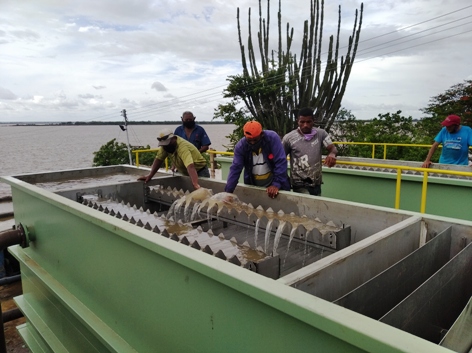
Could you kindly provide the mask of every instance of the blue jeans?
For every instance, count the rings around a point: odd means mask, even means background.
[[[321,196],[321,185],[315,185],[313,186],[294,186],[293,188],[293,192],[305,194],[309,194],[315,196]]]

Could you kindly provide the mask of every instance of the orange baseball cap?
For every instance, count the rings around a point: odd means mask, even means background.
[[[255,121],[249,121],[244,125],[243,129],[245,137],[250,138],[255,138],[262,134],[262,126],[259,122]]]

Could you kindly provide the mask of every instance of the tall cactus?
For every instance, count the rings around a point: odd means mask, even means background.
[[[226,97],[238,97],[243,101],[253,118],[261,122],[266,129],[272,129],[282,135],[295,128],[298,109],[305,107],[312,107],[319,125],[329,130],[341,106],[341,103],[356,55],[362,22],[363,4],[361,4],[360,12],[356,10],[352,34],[349,39],[345,55],[339,58],[339,43],[341,20],[341,6],[338,11],[338,23],[336,37],[330,35],[323,73],[321,53],[322,47],[324,16],[324,0],[310,0],[311,5],[310,18],[304,22],[304,29],[300,54],[298,59],[291,49],[294,31],[287,22],[285,37],[285,48],[283,48],[281,0],[278,5],[278,40],[277,50],[269,50],[270,4],[270,0],[267,0],[267,16],[263,18],[261,0],[259,0],[259,29],[257,35],[257,50],[252,39],[251,8],[248,12],[248,27],[247,50],[241,36],[240,12],[238,7],[237,14],[238,35],[244,74],[231,77],[229,86],[226,90]],[[260,55],[256,60],[256,49]],[[260,62],[261,69],[257,68]]]

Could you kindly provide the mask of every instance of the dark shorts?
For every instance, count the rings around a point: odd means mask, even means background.
[[[197,175],[200,177],[206,177],[210,178],[210,174],[209,170],[207,166],[204,167],[197,171]]]
[[[313,186],[294,186],[293,188],[293,192],[305,194],[309,194],[315,196],[321,196],[321,185],[315,185]]]

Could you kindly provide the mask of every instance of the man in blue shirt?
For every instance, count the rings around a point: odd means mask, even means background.
[[[440,143],[443,146],[440,158],[439,163],[444,164],[467,165],[469,162],[468,158],[469,146],[472,146],[472,130],[470,127],[461,125],[460,117],[456,115],[449,115],[441,124],[443,127],[436,137],[434,142],[422,167],[426,168],[430,167],[432,163],[430,160]]]
[[[195,117],[191,111],[185,111],[181,117],[182,125],[177,127],[173,134],[179,136],[193,144],[199,151],[201,153],[207,151],[211,143],[211,142],[205,131],[203,127],[195,123]]]
[[[236,145],[234,151],[234,156],[227,180],[225,192],[233,193],[238,183],[241,172],[244,168],[244,184],[265,187],[268,195],[271,199],[277,197],[279,190],[290,191],[290,182],[287,173],[287,161],[285,152],[279,135],[275,132],[270,130],[263,130],[261,124],[256,121],[250,121],[244,125],[243,129],[245,138],[244,136]]]

